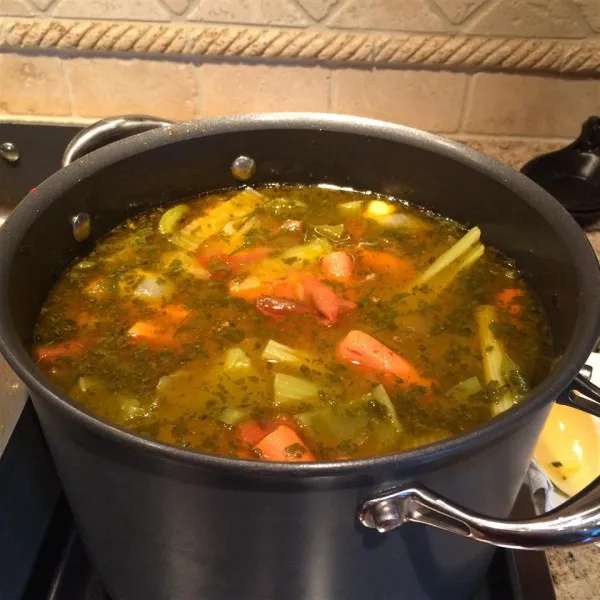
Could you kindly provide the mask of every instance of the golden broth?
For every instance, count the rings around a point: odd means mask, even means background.
[[[295,461],[357,458],[403,450],[467,431],[509,407],[548,373],[549,340],[541,307],[511,262],[480,241],[478,231],[390,198],[327,188],[274,186],[251,190],[214,193],[146,213],[124,223],[102,239],[92,254],[72,265],[59,280],[43,306],[36,332],[35,356],[50,378],[90,411],[141,435],[205,452],[255,459]]]

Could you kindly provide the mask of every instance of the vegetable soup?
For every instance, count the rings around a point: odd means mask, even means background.
[[[405,450],[465,432],[508,409],[549,372],[550,349],[548,332],[541,307],[512,262],[481,241],[478,227],[467,230],[456,222],[392,198],[322,186],[271,186],[209,194],[132,218],[104,237],[89,256],[73,264],[55,285],[42,309],[36,332],[34,352],[39,365],[55,383],[94,414],[143,436],[199,451],[240,458],[275,461],[345,460]]]

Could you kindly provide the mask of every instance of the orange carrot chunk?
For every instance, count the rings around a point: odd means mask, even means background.
[[[191,312],[181,305],[172,304],[166,306],[162,309],[163,315],[164,320],[174,324],[179,325],[183,323],[188,317]]]
[[[409,280],[416,277],[416,271],[414,265],[410,260],[399,257],[389,252],[376,251],[365,249],[361,249],[359,256],[360,263],[375,272],[381,274],[393,275],[393,276],[403,280]]]
[[[351,276],[354,265],[352,255],[342,251],[337,251],[324,256],[321,261],[322,266],[328,278],[334,279],[346,279]]]
[[[391,383],[400,382],[404,385],[420,385],[426,387],[431,387],[432,381],[420,375],[413,365],[371,336],[361,331],[353,330],[340,342],[337,348],[337,356],[339,361],[349,365],[366,374],[381,376]]]
[[[282,280],[276,283],[273,288],[273,295],[281,298],[285,298],[302,301],[305,300],[306,296],[302,283],[291,279],[285,279],[287,280]]]
[[[175,338],[176,327],[172,325],[161,324],[149,321],[137,321],[128,331],[128,335],[134,342],[141,343],[146,343],[154,348],[173,347],[179,347],[180,343]]]
[[[246,444],[253,446],[257,444],[269,433],[269,429],[260,425],[260,424],[255,421],[246,421],[236,426],[236,434],[239,440]]]
[[[274,248],[264,247],[256,247],[243,250],[227,257],[226,256],[226,261],[233,271],[237,271],[242,267],[262,260],[274,252]]]
[[[85,344],[80,341],[74,340],[60,343],[54,343],[38,347],[36,350],[36,356],[40,362],[51,362],[64,357],[75,357],[81,355],[85,349]]]
[[[261,440],[254,448],[260,452],[261,459],[269,461],[290,462],[308,462],[315,461],[314,455],[308,450],[303,441],[293,429],[284,425],[279,425],[276,429]]]
[[[305,277],[303,283],[307,294],[315,307],[322,316],[323,323],[329,325],[334,324],[342,315],[355,309],[356,303],[339,297],[329,286],[319,281],[312,277]]]
[[[515,288],[508,288],[499,292],[496,297],[496,306],[499,310],[504,311],[515,317],[520,316],[523,308],[520,301],[524,294],[523,290]]]

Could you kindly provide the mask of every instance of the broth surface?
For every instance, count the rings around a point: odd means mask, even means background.
[[[104,237],[91,255],[73,264],[60,278],[44,304],[36,331],[34,352],[38,363],[53,381],[93,413],[144,436],[205,452],[252,459],[292,461],[343,460],[404,450],[468,431],[518,402],[549,371],[550,347],[543,311],[512,263],[495,250],[481,244],[476,227],[469,232],[457,223],[390,198],[326,187],[275,186],[210,194],[134,217]]]

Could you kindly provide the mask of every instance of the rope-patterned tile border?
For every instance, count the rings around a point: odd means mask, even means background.
[[[21,49],[91,51],[98,53],[162,54],[167,56],[216,57],[265,60],[296,60],[400,67],[405,66],[462,70],[534,71],[581,74],[600,74],[600,40],[559,40],[408,33],[360,33],[330,30],[220,26],[174,23],[169,24],[119,21],[21,19],[0,17],[0,49],[16,50]]]

